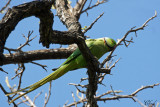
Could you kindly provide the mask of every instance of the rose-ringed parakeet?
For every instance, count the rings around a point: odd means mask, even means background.
[[[79,49],[77,48],[67,59],[58,69],[46,77],[35,83],[23,89],[19,90],[18,91],[7,94],[7,96],[13,94],[18,93],[16,92],[24,91],[25,93],[20,95],[14,99],[9,103],[11,103],[24,95],[36,89],[50,81],[58,79],[60,77],[69,71],[81,68],[86,68],[87,66],[87,64],[81,53]],[[90,39],[86,40],[86,43],[92,54],[98,58],[98,59],[100,58],[106,53],[112,50],[113,50],[116,45],[116,43],[113,39],[106,37],[102,38],[94,39]]]

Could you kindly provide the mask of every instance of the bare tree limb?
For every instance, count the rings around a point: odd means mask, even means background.
[[[52,3],[52,2],[37,2],[35,1],[31,3],[26,3],[22,5],[16,6],[13,8],[8,10],[8,11],[0,23],[0,34],[4,35],[0,37],[0,53],[1,54],[3,53],[4,45],[9,35],[14,29],[18,22],[24,18],[32,16],[36,16],[36,17],[40,18],[40,36],[41,34],[40,42],[42,42],[43,46],[50,47],[48,46],[52,43],[58,43],[67,44],[76,43],[78,46],[84,58],[86,59],[88,70],[87,72],[89,76],[89,84],[87,88],[86,94],[86,98],[79,100],[83,102],[87,101],[87,106],[91,106],[97,107],[97,101],[106,101],[106,99],[100,98],[96,99],[95,95],[96,95],[98,79],[97,72],[100,72],[99,65],[99,63],[95,57],[93,56],[88,48],[85,43],[85,39],[84,34],[81,30],[81,26],[79,22],[78,23],[79,17],[74,16],[73,12],[71,11],[71,7],[69,3],[63,0],[55,0],[54,2],[57,12],[57,14],[60,19],[67,28],[69,30],[65,32],[57,31],[52,30],[53,20],[53,15],[50,10]],[[141,27],[136,29],[132,28],[131,30],[127,32],[123,39],[117,42],[117,46],[119,46],[121,42],[124,42],[126,47],[127,46],[132,42],[132,38],[130,41],[125,40],[127,36],[130,32],[135,32],[139,30],[143,30],[144,27],[146,27],[147,23],[151,20],[157,16],[155,14],[155,17],[151,18],[145,22],[143,26]],[[100,2],[98,0],[97,4],[90,7],[91,1],[88,8],[83,11],[82,11],[86,2],[86,0],[79,0],[79,8],[78,13],[82,13],[105,2],[105,0],[104,0]],[[132,95],[128,96],[124,95],[118,95],[114,94],[115,96],[111,99],[126,98],[133,98],[133,96]],[[112,57],[113,50],[106,59],[106,61],[109,61]],[[1,60],[0,65],[4,65],[4,61],[5,57],[3,57],[3,61],[0,54],[0,62]],[[18,20],[14,20],[15,22],[12,20],[7,19],[7,18],[14,19],[16,15],[20,17],[17,17]],[[42,3],[42,8],[41,5],[38,9],[40,10],[36,10],[37,7],[39,3]],[[6,26],[7,28],[3,27],[6,25],[14,25],[10,27]],[[25,100],[21,100],[25,103],[27,101]],[[30,9],[28,10],[22,10],[24,9]],[[10,54],[11,57],[14,54]],[[30,106],[34,106],[34,102],[33,104]],[[77,101],[76,104],[78,104]],[[38,13],[43,13],[41,14]],[[45,18],[43,17],[46,16]],[[67,41],[64,40],[69,40]],[[104,64],[106,63],[105,61]]]
[[[156,87],[154,86],[159,86],[160,84],[160,83],[155,84],[146,86],[145,86],[136,90],[136,91],[128,95],[118,95],[114,93],[120,93],[123,91],[114,91],[112,88],[112,91],[109,91],[98,96],[95,96],[96,101],[104,101],[112,100],[116,100],[120,99],[118,100],[125,98],[132,98],[130,99],[137,97],[135,96],[139,93],[137,92],[140,92],[145,89],[152,88]],[[83,99],[82,99],[76,102],[70,103],[72,104],[65,105],[65,107],[70,107],[76,105],[74,104],[79,104],[85,102],[87,102],[87,99],[85,98]],[[106,95],[111,94],[112,92],[113,94],[114,92],[113,97],[109,97],[101,98],[104,97]]]
[[[148,88],[154,88],[156,86],[160,85],[160,83],[155,84],[146,86],[143,86],[135,91],[136,92],[134,92],[130,95],[134,96],[140,92],[141,91]]]
[[[96,58],[92,55],[86,44],[84,40],[84,35],[81,31],[81,26],[76,17],[72,16],[71,12],[68,8],[67,3],[66,3],[62,0],[58,0],[57,2],[56,0],[55,7],[56,5],[57,14],[59,18],[63,23],[64,24],[65,24],[69,31],[71,31],[77,38],[76,43],[78,46],[81,52],[87,63],[88,72],[87,70],[87,72],[89,76],[89,85],[86,92],[87,94],[88,104],[86,105],[90,106],[94,106],[97,107],[97,103],[95,99],[94,98],[95,93],[96,95],[97,86],[97,82],[98,78],[96,74],[96,70],[98,72],[100,70],[99,67],[99,63]]]
[[[78,19],[74,16],[70,10],[70,8],[68,6],[69,4],[63,0],[57,0],[55,1],[55,5],[57,12],[57,14],[59,18],[62,22],[67,28],[69,31],[75,31],[76,28],[78,32],[81,32],[81,27],[79,21],[78,23]]]
[[[1,33],[0,40],[0,52],[3,53],[3,51],[6,40],[11,32],[14,30],[19,21],[20,21],[25,18],[32,16],[38,16],[36,15],[42,13],[40,12],[48,9],[50,10],[52,4],[53,3],[48,1],[44,2],[34,1],[33,2],[25,3],[21,5],[13,7],[12,9],[9,8],[5,15],[0,22],[0,35]]]
[[[78,20],[81,14],[82,8],[83,10],[85,3],[88,1],[86,0],[79,0],[74,8],[75,12],[74,10],[75,13],[73,14],[77,16],[75,17],[78,17]]]
[[[123,91],[119,91],[115,90],[116,91],[111,90],[110,91],[106,91],[108,92],[102,94],[98,96],[95,97],[97,98],[101,98],[106,95],[108,95],[114,93],[114,94],[117,93],[121,93]]]
[[[107,57],[103,62],[101,66],[101,67],[108,61],[112,58],[112,55],[117,46],[121,45],[121,42],[125,41],[125,40],[129,33],[139,31],[137,30],[142,30],[142,28],[146,27],[146,24],[151,20],[157,16],[157,14],[155,11],[155,15],[146,21],[142,26],[142,27],[137,28],[136,30],[133,28],[128,31],[124,36],[124,37],[117,42],[117,45],[114,50],[110,52],[110,53]],[[132,94],[130,95],[118,95],[114,94],[114,97],[108,98],[99,98],[97,100],[95,96],[96,101],[101,101],[112,100],[116,100],[122,98],[133,98],[135,96],[133,92],[133,96]],[[75,103],[78,104],[86,101],[86,99],[82,99],[84,100],[81,100]],[[69,104],[69,107],[74,105],[74,104],[73,102],[70,106]],[[132,38],[130,41],[126,41],[130,43],[131,41],[132,43]],[[110,68],[112,68],[116,65],[114,65]],[[88,97],[87,99],[89,100]]]
[[[155,16],[153,16],[146,21],[141,27],[136,28],[134,27],[132,28],[128,31],[126,33],[120,40],[118,40],[117,44],[114,50],[112,50],[104,61],[102,62],[101,67],[105,65],[104,64],[112,58],[112,55],[114,51],[117,47],[121,45],[121,43],[126,41],[126,37],[132,32],[136,32],[135,33],[140,30],[143,30],[147,25],[150,21],[156,17],[157,17],[157,13],[156,10],[154,15]],[[129,41],[132,42],[132,39]],[[128,46],[127,44],[126,46]]]
[[[20,52],[12,53],[10,51],[10,54],[4,54],[4,59],[6,59],[2,62],[0,59],[0,65],[12,64],[19,63],[26,63],[31,62],[37,60],[52,59],[64,59],[70,56],[76,48],[77,47],[68,47],[68,48],[52,49],[50,49],[36,50],[24,52]],[[17,49],[11,49],[7,48],[11,51],[17,51]]]

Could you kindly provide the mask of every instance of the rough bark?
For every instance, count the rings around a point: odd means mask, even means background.
[[[1,66],[4,65],[10,64],[21,63],[27,63],[33,61],[40,60],[55,59],[64,59],[70,56],[70,54],[76,49],[74,48],[62,48],[58,49],[52,49],[36,50],[24,52],[18,52],[11,54],[4,54],[4,59],[2,63],[0,60],[0,64]]]
[[[70,11],[68,5],[67,7],[67,3],[62,0],[56,0],[55,4],[57,12],[57,14],[62,22],[64,24],[65,24],[69,31],[73,31],[71,32],[76,35],[78,40],[76,42],[83,56],[86,60],[88,68],[89,82],[89,87],[87,89],[87,95],[86,95],[88,100],[87,105],[87,106],[92,107],[96,107],[98,106],[96,100],[94,98],[95,92],[96,94],[97,86],[97,78],[96,71],[99,71],[99,68],[97,59],[93,56],[88,48],[85,43],[84,39],[84,35],[81,31],[81,27],[80,23],[79,23],[77,18],[72,15]]]
[[[0,52],[3,53],[3,51],[6,40],[11,32],[15,29],[16,25],[23,19],[31,16],[38,16],[38,14],[42,14],[40,13],[46,10],[50,10],[52,3],[53,2],[44,2],[32,1],[34,2],[25,3],[21,5],[12,7],[13,8],[9,8],[7,12],[0,22]]]

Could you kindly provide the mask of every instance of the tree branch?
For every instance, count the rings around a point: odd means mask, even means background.
[[[4,61],[1,61],[0,59],[0,65],[14,64],[17,63],[26,63],[37,60],[52,59],[64,59],[70,56],[76,48],[75,47],[71,48],[73,47],[68,47],[68,48],[52,49],[36,50],[24,52],[18,52],[10,54],[4,54]]]
[[[78,46],[78,47],[80,50],[83,56],[87,63],[88,72],[87,70],[89,77],[89,85],[87,89],[87,96],[88,102],[88,106],[93,106],[97,107],[97,103],[95,99],[94,98],[95,93],[96,95],[97,86],[97,82],[98,78],[96,74],[96,70],[98,73],[99,69],[99,63],[96,58],[92,55],[85,42],[84,35],[81,30],[81,26],[76,17],[72,15],[70,10],[68,6],[67,7],[67,3],[62,0],[57,0],[56,2],[55,0],[55,5],[57,12],[57,14],[59,18],[63,23],[64,24],[65,24],[69,31],[73,33],[77,39],[75,42]]]
[[[57,14],[59,18],[62,22],[65,26],[66,24],[67,29],[70,31],[75,31],[76,28],[77,32],[81,32],[81,26],[79,22],[78,21],[78,20],[73,14],[70,10],[69,6],[67,5],[71,5],[69,3],[64,0],[55,0],[55,7],[57,11]]]
[[[48,2],[43,1],[45,2],[34,1],[33,2],[25,3],[21,5],[17,6],[15,6],[11,9],[9,8],[7,12],[0,22],[0,52],[3,53],[3,51],[6,40],[11,32],[15,29],[16,26],[19,22],[20,21],[25,18],[32,16],[37,16],[38,13],[39,15],[42,11],[46,10],[50,10],[52,3],[53,2],[46,1]]]
[[[86,0],[79,0],[74,8],[74,14],[79,20],[79,18],[81,14],[82,8],[83,10],[85,3],[88,1]]]
[[[113,94],[113,97],[109,97],[101,98],[109,94],[114,93],[120,93],[123,91],[113,91],[115,90],[109,91],[98,96],[95,96],[95,100],[97,101],[101,101],[116,100],[126,98],[131,98],[131,99],[135,97],[138,93],[139,92],[140,92],[145,89],[152,88],[156,87],[154,86],[159,86],[160,84],[160,83],[155,84],[142,87],[138,89],[134,92],[128,95],[121,95]],[[70,103],[72,104],[65,105],[65,107],[70,107],[76,105],[74,104],[78,104],[82,103],[87,102],[87,99],[85,98],[82,99],[76,102]]]
[[[131,32],[135,32],[135,35],[136,33],[136,32],[140,30],[144,30],[144,29],[150,21],[156,17],[157,17],[157,13],[156,10],[154,15],[155,16],[153,16],[146,21],[141,27],[136,28],[134,27],[132,28],[128,31],[126,33],[120,40],[118,40],[116,47],[115,46],[114,50],[112,50],[104,61],[102,62],[101,67],[103,67],[105,63],[111,59],[112,57],[112,55],[115,50],[118,46],[123,45],[120,43],[124,42],[126,44],[126,38]],[[128,41],[129,43],[132,42],[132,37],[130,41]],[[127,47],[129,45],[124,45]],[[136,35],[136,36],[137,36],[138,35]]]

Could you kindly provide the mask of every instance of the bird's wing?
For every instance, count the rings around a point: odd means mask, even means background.
[[[81,56],[81,52],[78,47],[67,59],[61,66],[62,66],[77,58],[80,54]],[[85,41],[89,49],[91,49],[95,40],[96,39],[89,39]]]

